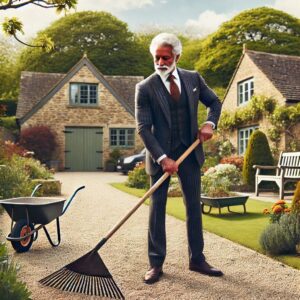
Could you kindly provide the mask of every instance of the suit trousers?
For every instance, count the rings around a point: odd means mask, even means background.
[[[200,206],[200,168],[193,152],[179,165],[178,175],[181,188],[186,209],[186,221],[188,241],[189,260],[195,263],[199,263],[205,260],[203,253],[204,241],[203,243],[202,218]],[[166,238],[165,221],[167,194],[170,180],[169,176],[164,182],[152,195],[150,203],[148,239],[148,253],[150,266],[155,267],[163,266],[166,254]],[[170,158],[177,160],[187,147],[181,144],[177,149],[169,154]],[[161,167],[156,175],[151,176],[151,186],[164,174]]]

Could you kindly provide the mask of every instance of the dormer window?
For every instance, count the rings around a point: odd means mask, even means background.
[[[251,98],[254,93],[254,82],[253,78],[251,78],[238,83],[238,105],[241,105],[247,103]]]
[[[70,105],[87,106],[97,106],[99,101],[98,100],[98,85],[96,84],[82,83],[70,83]]]

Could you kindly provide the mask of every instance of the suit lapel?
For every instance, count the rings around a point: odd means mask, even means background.
[[[152,90],[155,94],[155,98],[161,107],[162,110],[165,115],[166,118],[170,128],[171,126],[171,119],[170,110],[167,97],[166,98],[165,87],[159,76],[160,75],[155,74],[157,75],[154,78],[153,87],[152,85]]]
[[[181,69],[177,68],[180,79],[182,84],[182,88],[185,88],[188,100],[189,110],[191,118],[191,122],[194,111],[194,100],[192,81],[188,78],[187,74],[184,74],[184,73]]]

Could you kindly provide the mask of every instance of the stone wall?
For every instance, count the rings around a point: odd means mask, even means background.
[[[223,106],[222,110],[225,111],[233,112],[239,107],[243,107],[243,105],[238,106],[238,83],[246,79],[254,78],[254,95],[261,95],[269,97],[273,97],[280,105],[285,105],[285,100],[283,96],[275,87],[272,83],[266,76],[253,62],[249,57],[246,52],[232,81],[228,91],[225,97],[223,102]],[[271,127],[267,119],[263,119],[258,122],[251,123],[245,124],[244,128],[245,127],[259,125],[259,129],[267,134],[267,129]],[[236,129],[228,133],[228,136],[231,142],[237,150],[238,144],[238,130]],[[280,150],[285,149],[286,145],[285,136],[283,136],[279,146]]]

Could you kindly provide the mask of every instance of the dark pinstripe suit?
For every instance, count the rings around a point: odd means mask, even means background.
[[[146,171],[151,177],[151,184],[155,183],[163,173],[162,169],[156,161],[161,155],[166,154],[171,158],[176,159],[182,154],[186,147],[182,145],[175,150],[171,148],[171,122],[170,109],[165,88],[159,76],[155,72],[137,85],[136,89],[135,108],[137,127],[138,132],[142,139],[147,149],[146,158]],[[204,156],[201,144],[179,167],[178,173],[184,197],[184,201],[186,205],[187,217],[187,225],[190,260],[196,263],[204,260],[202,228],[200,204],[200,168],[204,161]],[[190,122],[190,131],[191,143],[197,138],[198,130],[197,116],[199,100],[206,106],[209,107],[209,111],[207,120],[217,125],[221,110],[221,104],[219,100],[212,90],[208,87],[202,77],[196,72],[189,71],[177,68],[181,83],[187,94]],[[165,218],[165,212],[168,186],[170,180],[166,180],[158,190],[152,195],[151,199],[148,243],[149,241],[149,258],[151,266],[161,266],[164,261],[166,253]]]

